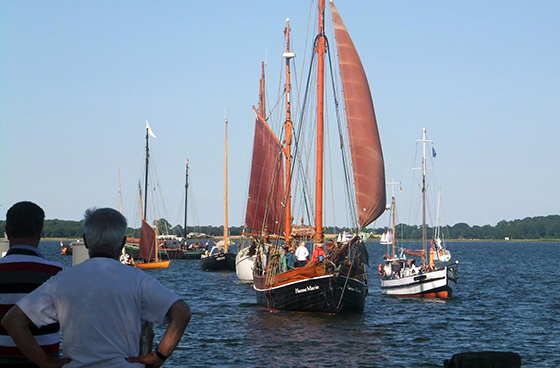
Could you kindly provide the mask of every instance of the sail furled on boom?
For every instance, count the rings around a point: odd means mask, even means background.
[[[246,230],[260,235],[261,231],[266,229],[269,234],[282,235],[284,211],[283,199],[285,195],[284,177],[283,150],[282,144],[259,115],[256,119],[252,163],[245,223]]]
[[[358,54],[346,28],[334,4],[331,1],[331,7],[344,97],[350,148],[352,158],[358,216],[358,221],[361,228],[365,227],[376,219],[385,211],[386,203],[384,162],[371,93],[365,72]]]

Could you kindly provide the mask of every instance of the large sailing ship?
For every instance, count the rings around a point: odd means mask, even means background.
[[[242,234],[244,238],[239,247],[235,262],[236,266],[236,274],[241,282],[253,282],[253,272],[256,250],[257,239],[269,229],[276,235],[280,229],[277,224],[282,222],[283,209],[280,204],[284,195],[284,182],[278,174],[283,172],[282,146],[266,122],[265,77],[264,70],[265,66],[263,61],[262,66],[262,74],[259,84],[259,100],[255,127],[252,160],[244,230]]]
[[[255,221],[261,228],[246,223],[257,242],[257,253],[254,266],[254,286],[259,306],[272,310],[337,313],[363,311],[368,291],[366,269],[368,254],[359,232],[381,215],[385,209],[385,180],[383,158],[370,89],[360,58],[335,6],[331,1],[331,10],[337,47],[338,61],[344,99],[345,114],[337,111],[343,175],[348,197],[346,203],[349,207],[343,214],[349,217],[355,230],[351,236],[340,237],[340,241],[324,242],[324,170],[325,122],[325,66],[330,64],[331,56],[325,28],[325,0],[318,0],[318,24],[306,91],[316,90],[316,105],[310,108],[308,94],[303,98],[304,102],[298,124],[293,124],[291,118],[291,103],[290,62],[294,56],[289,47],[289,23],[286,28],[286,80],[285,89],[286,113],[283,132],[284,139],[278,139],[266,122],[267,117],[257,112],[255,142],[267,142],[262,160],[275,175],[265,176],[267,181],[249,184],[259,186],[261,196],[267,200],[260,202],[263,215]],[[324,246],[329,252],[324,259],[315,259],[304,266],[288,269],[284,267],[282,253],[300,241],[307,241],[307,245]],[[297,183],[305,204],[314,203],[307,212],[310,225],[293,225],[292,198]],[[304,156],[304,143],[314,141],[315,175],[308,175],[307,165],[313,160]],[[313,183],[315,196],[311,199],[310,191],[305,183]],[[316,119],[310,118],[306,112],[316,108]],[[312,75],[316,76],[316,89],[311,86]],[[299,169],[301,181],[295,178],[295,168]],[[315,138],[303,134],[312,132]],[[343,109],[335,102],[336,109]],[[334,75],[332,68],[328,74]]]
[[[392,244],[392,252],[388,250],[384,257],[384,265],[380,265],[379,269],[381,274],[381,289],[383,294],[411,297],[438,298],[445,299],[451,297],[457,284],[458,278],[458,260],[450,264],[451,254],[444,246],[439,229],[439,203],[438,207],[438,223],[429,250],[427,236],[427,217],[426,213],[427,197],[426,170],[427,172],[426,144],[431,141],[427,140],[425,127],[421,142],[423,146],[422,165],[422,187],[421,185],[423,215],[422,224],[422,249],[417,250],[403,249],[397,255],[394,238]],[[413,258],[407,258],[407,256],[421,258],[421,264],[417,266]],[[395,199],[393,195],[391,208],[394,215]],[[395,221],[393,217],[393,234]]]

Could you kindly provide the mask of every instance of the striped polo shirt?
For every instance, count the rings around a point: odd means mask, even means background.
[[[52,276],[56,274],[63,269],[63,265],[57,262],[46,260],[36,247],[19,245],[10,248],[5,257],[0,259],[0,319],[4,316],[10,308],[28,294],[37,288]],[[19,350],[9,334],[8,334],[0,324],[0,366],[12,365],[16,367],[22,367],[27,366],[28,361]],[[46,353],[53,356],[58,356],[60,340],[59,324],[57,323],[38,328],[32,325],[31,330],[37,341]]]

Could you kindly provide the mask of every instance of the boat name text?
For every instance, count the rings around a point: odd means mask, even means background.
[[[311,291],[318,290],[319,288],[319,286],[317,285],[310,286],[312,285],[310,285],[305,288],[301,289],[295,288],[295,292],[296,294],[303,293]]]

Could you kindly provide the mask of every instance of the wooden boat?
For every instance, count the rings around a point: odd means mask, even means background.
[[[140,239],[139,244],[139,257],[134,263],[135,267],[145,269],[168,268],[170,264],[170,260],[160,260],[158,253],[158,249],[157,234],[156,230],[149,225],[146,220],[147,213],[148,193],[149,154],[149,136],[155,137],[147,121],[146,122],[146,157],[145,180],[144,210],[142,212],[142,222]],[[140,193],[140,202],[142,202],[142,197]]]
[[[249,189],[247,200],[245,224],[242,234],[244,238],[240,244],[236,258],[236,274],[241,282],[253,282],[253,269],[256,251],[256,240],[265,229],[270,229],[273,233],[277,233],[278,225],[282,221],[283,209],[279,204],[284,195],[283,182],[279,180],[275,170],[283,171],[282,161],[277,158],[280,147],[275,136],[267,127],[262,119],[256,118]],[[260,82],[258,112],[259,116],[266,116],[264,61],[262,67],[262,74]],[[271,184],[276,178],[276,185]]]
[[[228,224],[228,161],[227,138],[227,126],[228,122],[226,117],[225,122],[225,198],[224,202],[225,212],[224,235],[223,241],[219,242],[206,254],[201,255],[200,262],[202,270],[209,271],[235,271],[235,259],[236,255],[227,251],[230,244]]]
[[[383,213],[385,209],[385,182],[383,158],[371,94],[364,70],[356,50],[335,6],[330,2],[345,104],[346,128],[340,130],[342,162],[349,206],[346,215],[351,218],[354,231],[349,237],[341,237],[339,242],[325,244],[329,252],[326,259],[308,263],[305,267],[284,270],[281,260],[283,248],[292,246],[298,239],[295,234],[309,234],[309,230],[299,226],[296,232],[292,230],[292,189],[299,180],[295,180],[293,174],[301,163],[312,161],[307,157],[302,158],[300,145],[304,142],[303,133],[315,134],[314,145],[316,154],[315,177],[307,180],[315,185],[314,211],[313,238],[314,246],[324,242],[323,229],[324,156],[325,114],[324,102],[325,56],[327,48],[327,36],[325,30],[325,0],[319,0],[319,22],[311,65],[316,65],[317,85],[316,125],[304,130],[303,116],[306,106],[302,106],[301,126],[292,128],[291,117],[287,114],[284,126],[284,140],[269,138],[275,157],[284,157],[286,177],[272,178],[268,194],[269,212],[276,213],[273,206],[280,205],[279,213],[283,215],[283,221],[273,220],[285,226],[268,225],[259,240],[254,268],[254,288],[256,292],[258,305],[270,310],[286,310],[302,312],[318,312],[335,313],[363,311],[368,290],[366,266],[368,262],[368,254],[359,232]],[[285,56],[287,75],[289,72],[289,62],[294,55],[289,48],[289,23],[285,31],[287,42]],[[272,134],[264,116],[256,115],[266,134]],[[275,201],[275,187],[284,191],[279,202]],[[286,81],[286,95],[291,90],[288,75]],[[339,111],[336,118],[342,117],[343,113]],[[291,99],[286,96],[288,108]],[[278,235],[277,240],[273,240],[272,235]],[[305,95],[304,102],[311,100]],[[340,109],[339,104],[335,102],[335,107]],[[338,121],[339,128],[344,124]],[[308,85],[306,91],[313,89]],[[278,158],[274,163],[280,165]],[[308,197],[304,202],[310,202]]]
[[[429,251],[427,244],[426,195],[426,144],[431,141],[427,140],[425,127],[421,141],[423,145],[422,166],[422,185],[421,189],[423,206],[422,233],[422,249],[416,250],[404,249],[397,255],[395,248],[395,239],[392,244],[392,252],[388,251],[383,260],[384,264],[379,265],[381,276],[381,289],[383,294],[407,297],[437,298],[446,299],[452,296],[458,280],[458,260],[450,264],[451,255],[442,242],[440,232],[436,231]],[[418,268],[408,256],[421,258],[421,264]],[[395,198],[393,193],[391,209],[394,216],[395,208]],[[438,206],[438,224],[435,228],[439,228],[439,203]],[[395,221],[393,216],[393,234]]]

